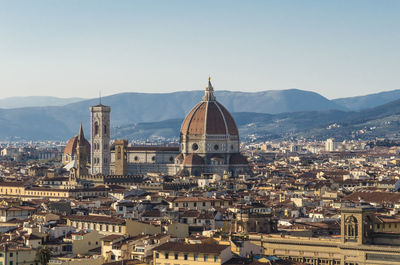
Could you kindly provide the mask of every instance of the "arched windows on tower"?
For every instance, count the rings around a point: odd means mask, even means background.
[[[346,218],[344,227],[345,229],[345,236],[347,240],[356,240],[358,236],[358,223],[357,219],[354,216],[350,216]]]
[[[97,121],[96,121],[94,125],[94,134],[97,135],[99,134],[99,125]]]

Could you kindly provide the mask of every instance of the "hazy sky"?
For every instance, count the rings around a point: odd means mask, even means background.
[[[314,91],[330,98],[352,96],[400,88],[400,1],[387,1],[383,0],[303,1],[266,0],[256,1],[187,1],[149,1],[51,0],[47,1],[35,0],[0,0],[0,97],[36,95],[45,95],[63,97],[96,97],[101,89],[103,96],[121,92],[164,92],[203,89],[206,84],[208,75],[212,76],[215,89],[226,90],[253,91],[295,88]]]

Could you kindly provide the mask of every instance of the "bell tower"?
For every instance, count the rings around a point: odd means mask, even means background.
[[[342,243],[347,243],[359,245],[373,243],[374,217],[376,210],[375,208],[363,206],[348,208],[341,208],[341,233]]]
[[[91,174],[96,175],[110,175],[110,162],[111,158],[110,151],[110,114],[111,108],[108,106],[102,105],[100,101],[100,105],[90,107],[91,115]]]

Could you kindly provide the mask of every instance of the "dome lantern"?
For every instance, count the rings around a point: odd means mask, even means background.
[[[205,89],[205,94],[203,98],[203,101],[215,101],[216,99],[214,95],[214,91],[213,87],[211,83],[211,77],[209,77],[208,80],[208,84]]]

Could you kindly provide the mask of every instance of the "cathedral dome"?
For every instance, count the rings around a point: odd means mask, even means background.
[[[76,149],[78,142],[78,135],[75,136],[69,140],[64,149],[64,155],[68,155],[73,156],[76,154]],[[90,143],[85,139],[84,138],[87,153],[90,154]]]
[[[213,88],[209,79],[208,87],[207,85],[206,89],[205,94],[202,101],[195,106],[189,113],[186,117],[181,127],[181,135],[226,135],[237,136],[239,135],[237,127],[235,122],[233,118],[227,109],[223,105],[216,101],[215,97],[213,93]]]

